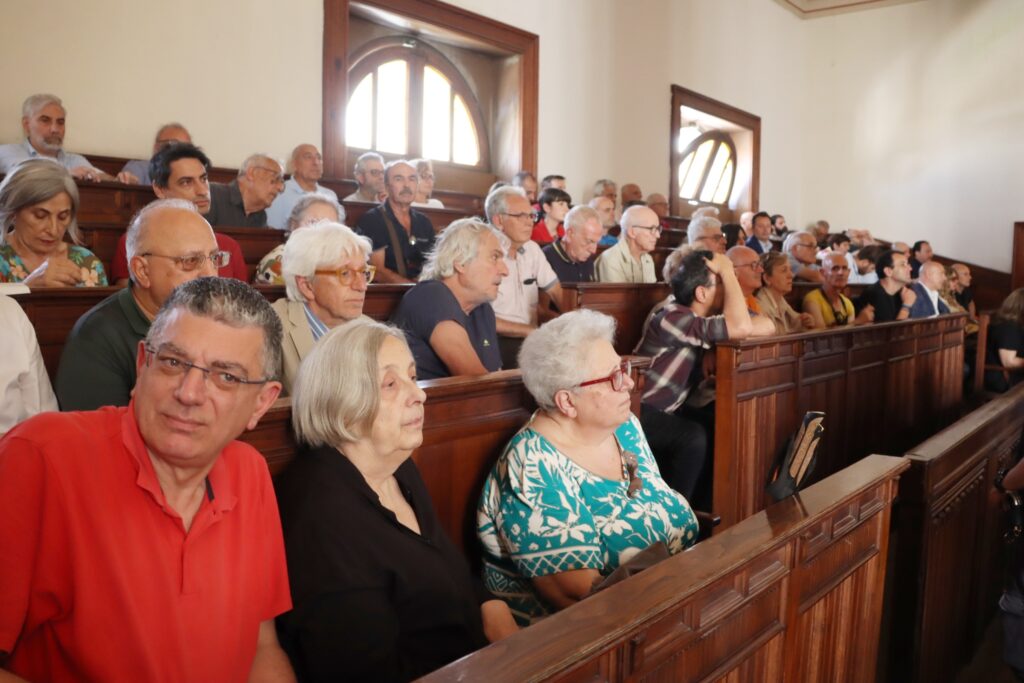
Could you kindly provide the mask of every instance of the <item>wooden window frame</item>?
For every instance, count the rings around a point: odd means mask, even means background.
[[[729,197],[734,187],[737,170],[737,153],[735,145],[728,133],[721,131],[709,131],[701,134],[688,144],[679,155],[679,164],[677,164],[677,176],[678,174],[678,167],[691,153],[695,153],[700,146],[710,140],[715,142],[704,168],[697,186],[698,190],[698,198],[692,198],[692,201],[696,201],[701,205],[727,207],[728,201],[723,204],[718,204],[712,201],[705,201],[698,199],[706,183],[719,149],[723,145],[729,149],[732,161],[732,172],[729,181]],[[690,202],[690,199],[679,197],[679,178],[674,189],[676,196],[682,201]]]
[[[387,36],[369,41],[351,56],[348,77],[349,90],[345,103],[364,77],[375,71],[380,65],[393,60],[404,60],[409,66],[408,88],[410,95],[410,105],[406,122],[408,134],[407,143],[409,159],[422,157],[422,99],[411,95],[422,91],[423,70],[428,66],[433,67],[447,79],[451,87],[453,99],[457,95],[463,99],[472,119],[476,132],[479,151],[478,164],[463,164],[453,161],[431,160],[433,164],[491,172],[489,135],[479,102],[469,84],[456,65],[424,39],[416,38],[416,45],[412,47],[407,46],[409,38],[405,36]],[[350,147],[362,151],[379,151],[366,149]],[[373,106],[376,113],[376,98],[373,97]],[[450,122],[450,126],[455,115],[452,110]],[[376,96],[376,81],[373,89]]]
[[[679,197],[679,184],[678,169],[688,150],[678,151],[677,142],[681,126],[680,108],[684,106],[730,122],[752,132],[752,148],[750,198],[749,206],[741,204],[734,208],[737,213],[748,210],[757,212],[759,204],[759,179],[761,124],[760,117],[732,106],[695,92],[678,85],[671,85],[670,150],[670,184],[669,193],[671,215],[683,215],[682,211],[689,203]],[[734,163],[734,184],[737,167]]]
[[[413,19],[444,27],[519,56],[521,70],[519,100],[519,117],[521,129],[518,159],[507,160],[509,164],[536,174],[538,153],[537,144],[539,64],[539,36],[437,0],[359,0],[360,4],[372,6]],[[347,150],[344,138],[345,110],[349,91],[348,74],[348,40],[350,0],[324,0],[322,135],[325,177],[342,179],[352,174],[345,163]],[[491,168],[495,165],[492,157]]]

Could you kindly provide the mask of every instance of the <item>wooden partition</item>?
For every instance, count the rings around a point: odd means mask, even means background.
[[[909,450],[907,457],[910,467],[899,483],[899,502],[895,509],[894,584],[892,593],[888,681],[927,683],[949,682],[970,659],[996,609],[1002,583],[1003,554],[1001,497],[992,484],[998,468],[1011,463],[1024,429],[1024,386],[1018,386]]]
[[[764,488],[770,465],[807,411],[820,410],[827,414],[814,477],[828,476],[874,451],[900,452],[956,420],[962,399],[964,313],[936,318],[879,324],[718,344],[716,355],[717,373],[713,509],[721,516],[723,529],[765,508]]]
[[[414,207],[415,210],[425,215],[431,222],[436,233],[440,232],[452,222],[459,219],[477,215],[463,210],[444,208]],[[375,204],[360,202],[342,202],[346,213],[346,225],[355,228],[360,218],[368,211],[375,208]]]
[[[763,683],[785,681],[867,683],[875,681],[891,506],[900,473],[909,465],[903,459],[872,455],[799,494],[774,505],[722,533],[631,578],[421,679],[425,682],[485,681],[489,683],[631,681]]]
[[[460,377],[421,381],[420,385],[426,393],[423,443],[412,455],[426,484],[445,530],[461,549],[471,556],[475,554],[475,510],[483,482],[507,441],[526,423],[535,408],[532,398],[526,390],[519,370],[508,370],[477,377]],[[272,474],[278,474],[295,455],[296,447],[291,430],[291,398],[279,399],[254,430],[244,433],[240,438],[254,446],[266,458]],[[647,359],[635,358],[633,368],[633,411],[639,414],[639,398],[643,383],[642,371],[647,367]]]

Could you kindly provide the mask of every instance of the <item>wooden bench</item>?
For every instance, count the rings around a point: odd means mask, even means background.
[[[1002,498],[992,484],[998,468],[1011,463],[1024,429],[1024,387],[1019,385],[909,450],[906,455],[910,468],[899,482],[899,502],[894,511],[897,537],[894,562],[889,651],[890,681],[929,683],[953,681],[957,671],[969,661],[995,611],[1002,584],[1004,560]]]
[[[900,474],[909,464],[903,459],[874,455],[631,578],[421,679],[425,683],[448,681],[487,681],[491,683],[617,681],[743,681],[753,683],[781,681],[838,681],[864,683],[875,681],[892,501]]]
[[[484,480],[506,443],[527,421],[535,408],[532,398],[526,390],[519,370],[507,370],[480,377],[460,377],[421,381],[420,386],[426,391],[423,443],[412,455],[426,484],[446,533],[470,556],[475,555],[475,510]],[[264,455],[272,474],[277,474],[295,457],[296,447],[291,429],[291,398],[279,399],[254,430],[245,433],[239,438],[252,445]],[[633,411],[639,415],[639,400],[647,359],[635,358],[633,368]]]
[[[717,347],[713,508],[722,518],[723,529],[765,508],[764,486],[770,464],[808,410],[821,410],[827,414],[814,477],[829,476],[872,452],[901,452],[953,422],[958,417],[962,399],[964,313],[936,318],[850,327],[785,336],[720,343]]]

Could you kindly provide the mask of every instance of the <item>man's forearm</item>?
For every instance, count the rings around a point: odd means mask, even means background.
[[[496,318],[496,330],[499,335],[511,337],[525,337],[535,329],[532,325],[525,324],[511,321],[500,318]]]
[[[724,300],[723,313],[730,339],[743,339],[750,335],[752,325],[745,298],[737,280],[733,276],[721,278],[724,289]]]
[[[411,283],[413,281],[400,275],[399,273],[384,267],[378,267],[376,272],[375,281],[383,284],[390,283]]]

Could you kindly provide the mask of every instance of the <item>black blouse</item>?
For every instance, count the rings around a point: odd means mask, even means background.
[[[443,532],[420,474],[410,458],[397,469],[395,477],[418,519],[421,536],[401,524],[390,510],[384,508],[357,468],[339,451],[326,447],[301,454],[276,482],[294,609],[277,619],[278,636],[301,681],[404,681],[419,677],[485,645],[479,605],[492,597],[473,581],[464,558]]]

